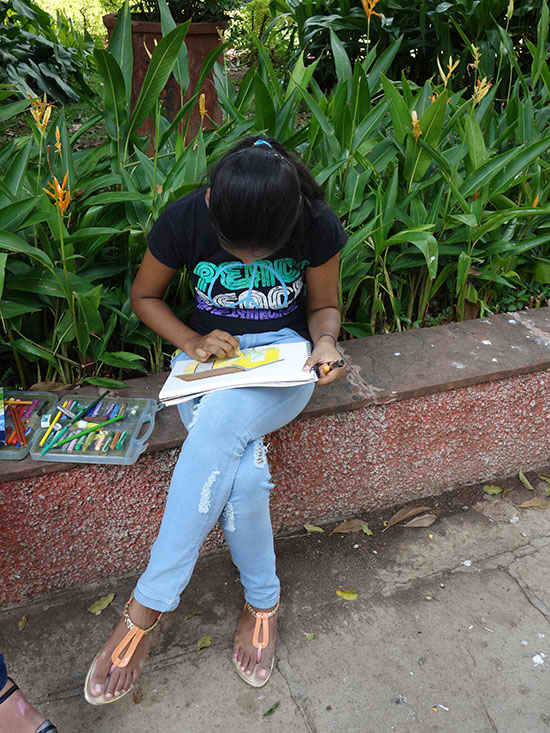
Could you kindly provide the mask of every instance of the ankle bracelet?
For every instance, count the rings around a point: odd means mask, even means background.
[[[123,614],[126,625],[129,630],[135,628],[139,629],[145,633],[143,634],[147,634],[151,632],[159,625],[160,619],[163,613],[159,611],[159,615],[155,621],[149,628],[143,629],[135,624],[130,617],[129,612],[129,606],[134,597],[133,598],[133,593],[126,603],[124,607]]]
[[[256,611],[246,600],[245,605],[246,609],[256,618],[269,618],[275,615],[279,609],[280,603],[280,598],[276,605],[272,610],[268,612],[264,611]]]

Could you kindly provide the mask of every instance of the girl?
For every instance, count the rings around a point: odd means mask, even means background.
[[[347,239],[345,232],[304,163],[274,140],[247,137],[225,155],[213,170],[209,185],[169,205],[148,235],[148,248],[132,287],[132,308],[145,324],[181,350],[174,360],[233,356],[239,348],[311,339],[314,348],[303,369],[324,365],[320,385],[330,383],[344,374],[336,344],[340,326],[338,291],[339,252]],[[203,541],[221,514],[224,534],[244,587],[246,602],[236,629],[233,660],[237,671],[246,683],[257,687],[265,685],[274,666],[280,584],[276,574],[273,537],[269,512],[270,476],[262,437],[288,423],[302,411],[314,391],[312,383],[295,387],[227,389],[178,406],[188,433],[173,475],[161,526],[147,566],[126,606],[124,616],[90,667],[85,684],[86,701],[97,705],[113,702],[131,691],[151,646],[149,636],[163,613],[174,610],[190,578]],[[162,299],[167,287],[181,267],[187,266],[195,289],[195,309],[187,325],[181,322]]]

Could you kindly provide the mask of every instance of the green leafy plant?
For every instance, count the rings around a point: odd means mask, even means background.
[[[24,94],[46,93],[51,99],[57,101],[78,100],[80,92],[89,92],[86,82],[90,64],[90,55],[95,44],[88,34],[78,32],[69,20],[58,11],[56,24],[51,16],[30,0],[0,0],[0,83],[9,83]]]

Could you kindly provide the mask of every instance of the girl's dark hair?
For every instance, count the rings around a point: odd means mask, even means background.
[[[323,200],[323,192],[303,162],[273,138],[250,136],[242,140],[225,154],[210,173],[210,193],[209,216],[222,244],[236,250],[256,249],[268,249],[273,253],[282,248],[292,237],[298,250],[311,223],[311,203],[315,200]]]

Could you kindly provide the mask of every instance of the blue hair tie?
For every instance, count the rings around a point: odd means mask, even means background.
[[[271,149],[272,149],[273,146],[267,141],[264,139],[258,139],[258,140],[254,142],[253,146],[265,146]]]

